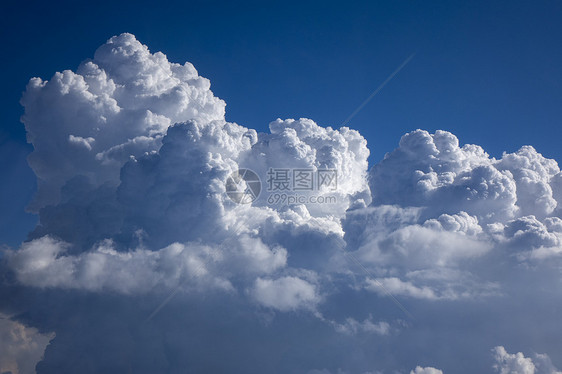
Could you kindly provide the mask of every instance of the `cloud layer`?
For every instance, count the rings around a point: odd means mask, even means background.
[[[335,373],[400,372],[404,373],[483,372],[495,368],[502,373],[557,373],[547,354],[532,358],[508,354],[500,343],[545,352],[556,362],[562,360],[556,311],[561,309],[562,209],[562,175],[556,161],[545,158],[529,145],[495,160],[477,145],[464,145],[450,132],[417,130],[404,135],[397,148],[369,170],[367,142],[355,129],[322,127],[309,119],[274,120],[265,134],[225,120],[225,103],[211,93],[209,80],[199,76],[193,65],[170,63],[162,52],[152,53],[129,33],[112,38],[76,70],[57,73],[48,81],[32,78],[22,99],[25,126],[34,150],[28,160],[38,179],[38,191],[29,208],[39,214],[39,224],[20,248],[3,251],[1,294],[9,303],[0,311],[51,339],[36,372],[152,372]],[[251,169],[261,180],[261,192],[251,204],[238,204],[227,191],[239,169]],[[321,184],[320,174],[335,172],[337,184]],[[237,180],[244,192],[251,183]],[[10,364],[12,372],[30,372]]]

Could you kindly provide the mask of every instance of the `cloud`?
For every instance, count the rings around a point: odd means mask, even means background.
[[[30,208],[35,211],[46,206],[60,202],[60,187],[77,175],[85,175],[96,187],[105,183],[117,184],[120,169],[131,155],[139,156],[159,148],[164,134],[171,124],[197,118],[206,121],[224,119],[225,103],[211,94],[209,81],[199,76],[194,67],[188,63],[181,65],[169,62],[163,53],[153,54],[130,34],[123,34],[112,38],[97,50],[93,59],[84,61],[78,68],[76,73],[68,70],[55,74],[48,82],[36,77],[30,80],[21,102],[25,109],[23,119],[27,132],[28,141],[33,144],[34,150],[27,159],[38,178],[38,192]]]
[[[370,172],[370,188],[372,192],[372,203],[368,207],[350,210],[343,221],[347,245],[362,261],[373,265],[373,275],[397,294],[424,299],[457,298],[478,293],[489,294],[495,286],[487,280],[477,281],[480,270],[471,266],[480,260],[503,251],[508,258],[514,256],[522,263],[560,257],[560,237],[557,192],[560,170],[556,161],[545,158],[532,147],[526,145],[513,154],[504,153],[501,159],[492,158],[480,147],[473,145],[459,146],[459,141],[454,135],[445,131],[437,131],[433,134],[419,129],[403,136],[397,149],[387,154],[381,162],[373,166]],[[449,287],[454,278],[435,280],[430,284],[422,279],[404,280],[419,272],[449,274],[456,277],[460,270],[472,278],[471,290]]]
[[[270,273],[285,266],[287,254],[286,249],[278,247],[271,250],[258,239],[254,239],[244,236],[237,241],[230,241],[228,251],[223,248],[207,246],[195,243],[180,244],[175,243],[156,251],[141,249],[125,252],[116,251],[113,244],[110,240],[101,243],[93,250],[76,255],[66,255],[71,245],[46,236],[24,244],[16,253],[7,253],[8,261],[17,278],[22,284],[43,288],[81,289],[91,291],[112,291],[125,294],[149,292],[157,287],[173,288],[179,286],[187,279],[198,283],[198,288],[216,287],[228,291],[233,288],[226,276],[233,276],[241,273],[254,274]],[[219,274],[217,267],[226,261],[230,266],[229,271]]]
[[[355,129],[324,127],[309,119],[276,119],[265,134],[225,120],[225,103],[213,95],[209,84],[190,63],[175,64],[160,52],[152,53],[129,33],[111,38],[75,70],[55,74],[49,81],[32,78],[22,99],[28,140],[35,148],[28,161],[38,179],[38,192],[29,208],[39,215],[39,223],[19,249],[3,249],[0,264],[0,297],[9,302],[0,309],[42,336],[57,333],[37,366],[37,372],[237,372],[306,373],[322,367],[321,372],[347,373],[388,372],[443,373],[420,362],[469,373],[489,370],[489,349],[499,340],[532,348],[543,347],[540,337],[561,334],[554,311],[560,309],[561,227],[562,176],[556,161],[545,158],[529,145],[495,160],[477,145],[461,145],[456,136],[446,131],[413,131],[403,136],[397,148],[369,170],[367,141]],[[237,204],[227,193],[228,180],[242,168],[253,170],[261,181],[259,196],[249,204]],[[531,360],[521,356],[521,363],[554,369],[547,355],[537,355]],[[496,348],[498,370],[520,359]],[[311,189],[294,190],[298,170]],[[548,354],[562,351],[559,341],[549,338]],[[321,172],[330,173],[329,183],[322,183]]]
[[[541,218],[553,212],[558,204],[554,197],[550,181],[559,174],[560,170],[556,162],[545,158],[532,147],[526,146],[512,154],[506,154],[499,160],[489,157],[482,148],[474,145],[459,146],[458,140],[453,134],[443,131],[436,131],[433,135],[420,129],[402,136],[400,147],[388,154],[382,162],[374,166],[371,172],[371,187],[374,201],[377,205],[384,204],[395,204],[411,206],[426,206],[429,215],[439,209],[443,213],[456,213],[461,209],[483,222],[504,221],[519,215],[535,214]]]
[[[342,217],[350,204],[359,199],[370,201],[370,194],[366,178],[368,167],[367,159],[369,155],[366,140],[355,130],[344,127],[339,129],[325,128],[318,125],[310,119],[288,120],[278,119],[269,124],[271,134],[261,134],[257,144],[252,147],[251,155],[241,163],[260,174],[266,176],[270,168],[317,170],[336,170],[335,185],[322,184],[321,179],[315,180],[316,186],[313,193],[318,196],[337,196],[337,204],[308,204],[307,208],[314,216],[332,214]],[[304,190],[298,193],[307,196],[312,193]],[[264,182],[267,188],[272,187],[266,178]],[[264,199],[256,204],[263,204]],[[278,158],[281,153],[284,158]]]
[[[36,328],[27,327],[20,323],[10,320],[8,316],[0,315],[0,372],[4,373],[8,372],[14,374],[30,374],[35,373],[35,366],[43,357],[43,353],[47,344],[56,336],[52,333],[48,334],[42,334]]]
[[[391,327],[389,323],[383,321],[375,322],[372,321],[372,316],[368,316],[370,317],[361,322],[356,320],[352,318],[347,318],[344,323],[340,324],[335,323],[335,327],[337,331],[345,334],[349,334],[353,335],[361,332],[368,333],[372,333],[382,335],[387,335],[391,332]]]
[[[261,305],[281,311],[292,311],[300,309],[313,309],[320,297],[317,293],[316,287],[305,280],[295,277],[284,277],[277,279],[267,279],[257,278],[254,287],[250,292],[257,302]]]
[[[410,372],[410,374],[443,374],[443,371],[431,367],[427,367],[423,368],[419,366],[418,365],[415,369]]]
[[[409,282],[400,280],[399,278],[393,277],[375,279],[374,280],[368,279],[366,289],[382,294],[389,293],[395,295],[407,296],[416,298],[427,299],[435,299],[438,297],[431,288],[425,287],[418,287]]]
[[[496,363],[494,367],[497,372],[501,374],[558,374],[562,372],[557,370],[553,365],[547,354],[535,354],[533,359],[524,356],[521,352],[513,354],[509,354],[503,346],[498,346],[493,349],[494,356]]]

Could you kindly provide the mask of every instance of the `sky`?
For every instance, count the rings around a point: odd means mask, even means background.
[[[101,372],[388,373],[558,373],[562,365],[559,316],[562,307],[562,174],[559,169],[562,108],[562,3],[558,1],[531,2],[241,2],[172,2],[162,6],[138,2],[79,4],[74,2],[9,4],[0,15],[0,38],[4,49],[0,146],[0,241],[0,297],[1,373]],[[252,186],[241,168],[253,171],[261,180],[261,194],[244,205],[227,193],[232,185]],[[345,126],[341,124],[410,56],[414,56]],[[285,169],[293,179],[288,194],[274,188]],[[297,172],[315,178],[309,189],[296,187]],[[321,186],[320,173],[337,173],[337,184]]]

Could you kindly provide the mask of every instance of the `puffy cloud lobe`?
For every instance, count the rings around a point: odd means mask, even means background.
[[[552,188],[550,185],[550,180],[561,172],[556,161],[545,158],[540,154],[531,146],[524,146],[515,153],[509,154],[504,154],[501,160],[495,166],[500,170],[508,170],[512,174],[517,186],[517,204],[520,209],[521,215],[532,214],[542,217],[546,216],[554,211],[558,204],[554,198]]]
[[[235,241],[228,242],[228,248],[215,248],[195,243],[180,244],[176,243],[156,251],[138,249],[128,252],[115,251],[112,241],[101,242],[94,250],[75,255],[65,255],[70,245],[46,236],[24,244],[20,250],[12,254],[8,252],[8,260],[19,281],[26,285],[44,288],[82,289],[90,291],[111,291],[125,294],[148,293],[157,288],[191,287],[194,283],[199,291],[211,288],[233,291],[233,287],[228,278],[241,274],[258,274],[270,273],[286,265],[287,251],[281,247],[271,250],[258,239],[254,239],[244,236]],[[229,269],[225,271],[218,266],[224,263],[229,263]]]
[[[374,204],[398,204],[404,206],[425,206],[429,216],[438,213],[457,213],[460,209],[478,217],[479,221],[484,222],[504,221],[519,215],[534,214],[542,218],[553,212],[557,206],[550,183],[561,172],[556,162],[545,158],[528,145],[513,154],[504,154],[501,160],[491,158],[478,146],[468,145],[459,148],[458,139],[453,135],[444,131],[437,131],[434,135],[420,129],[405,135],[401,140],[399,148],[388,154],[382,162],[374,166],[371,172],[371,186]]]
[[[557,370],[553,365],[547,354],[535,354],[533,359],[524,356],[522,352],[512,354],[508,353],[503,346],[498,346],[493,349],[494,358],[496,362],[494,367],[498,373],[503,374],[558,374],[562,372]]]
[[[552,229],[557,230],[558,226],[562,220],[557,217],[548,218],[544,223],[540,221],[534,216],[525,216],[508,222],[505,226],[504,231],[505,236],[515,244],[524,247],[555,246],[559,244],[559,235],[557,235],[558,231],[551,231]]]
[[[436,219],[431,219],[424,222],[423,226],[434,229],[435,230],[452,232],[463,233],[467,235],[476,235],[482,232],[482,228],[479,226],[477,218],[461,211],[460,213],[454,215],[442,214]]]
[[[382,251],[393,256],[399,255],[401,258],[396,260],[401,263],[411,262],[413,267],[418,266],[426,266],[431,264],[440,265],[445,265],[456,260],[464,258],[483,255],[489,248],[489,244],[483,241],[479,241],[477,237],[466,235],[464,231],[447,230],[436,225],[436,221],[426,222],[422,225],[412,225],[401,228],[393,232],[379,243]]]
[[[10,320],[7,316],[0,315],[0,372],[4,373],[21,374],[31,374],[35,373],[35,366],[43,357],[43,353],[47,344],[56,336],[52,333],[48,334],[41,334],[37,329],[25,326],[18,322]]]
[[[418,206],[425,207],[428,215],[439,213],[457,213],[462,210],[486,223],[501,222],[520,216],[533,214],[541,219],[554,212],[558,204],[553,191],[557,191],[556,182],[560,177],[560,170],[555,160],[546,159],[531,146],[524,146],[514,154],[504,154],[500,161],[489,157],[480,147],[473,145],[466,145],[459,147],[458,139],[450,133],[443,131],[436,131],[433,135],[420,129],[402,136],[399,148],[388,154],[383,161],[372,168],[370,181],[374,205],[395,204],[403,206]]]
[[[471,182],[470,174],[464,174],[474,169],[481,170],[479,174],[489,174],[486,168],[490,163],[488,156],[481,147],[469,145],[459,148],[457,137],[445,131],[438,131],[434,134],[430,134],[426,131],[418,130],[402,136],[399,147],[391,153],[387,154],[381,162],[373,167],[370,174],[370,185],[373,192],[373,205],[395,204],[405,206],[428,206],[432,202],[439,203],[439,199],[433,196],[458,184],[475,185],[477,181]],[[468,194],[478,195],[478,190],[471,191],[468,189]],[[509,198],[509,196],[503,196],[499,193],[497,197]],[[441,206],[446,207],[448,202],[443,202]],[[502,178],[498,175],[495,179]]]
[[[320,300],[320,296],[317,293],[316,286],[298,277],[289,276],[276,279],[266,279],[260,278],[256,279],[254,287],[250,292],[257,302],[263,306],[282,311],[294,311],[300,309],[313,309]]]
[[[128,253],[118,252],[111,248],[111,243],[102,244],[93,251],[77,256],[65,256],[64,251],[68,244],[59,242],[48,237],[44,237],[22,245],[21,249],[9,259],[20,282],[31,286],[44,287],[77,288],[92,291],[110,290],[123,293],[144,292],[149,291],[161,282],[170,287],[177,286],[180,278],[191,275],[196,278],[204,276],[207,271],[204,266],[205,262],[189,252],[197,252],[193,249],[187,250],[179,244],[168,247],[160,251],[137,250]]]
[[[34,210],[60,202],[60,188],[68,181],[78,175],[85,175],[96,187],[105,183],[117,184],[121,167],[131,155],[140,156],[145,152],[158,150],[163,136],[170,125],[192,119],[199,119],[205,122],[224,119],[225,103],[211,94],[209,81],[199,76],[194,67],[188,63],[181,65],[169,62],[163,53],[153,54],[130,34],[124,34],[112,38],[97,50],[93,59],[83,62],[75,73],[69,70],[56,74],[48,82],[36,77],[31,80],[22,99],[25,110],[23,121],[26,127],[28,140],[35,148],[27,160],[38,177],[38,190],[36,198],[30,207]]]
[[[442,214],[437,217],[422,221],[420,209],[415,207],[403,208],[383,205],[349,211],[343,224],[348,249],[354,250],[358,259],[372,269],[371,279],[367,280],[365,289],[384,295],[389,293],[414,298],[431,300],[473,297],[494,294],[496,286],[491,283],[477,280],[469,272],[461,270],[467,262],[484,257],[492,249],[493,244],[478,223],[477,218],[462,211],[454,215]]]
[[[377,206],[364,209],[353,210],[348,213],[343,225],[346,233],[346,239],[348,243],[359,249],[364,259],[381,263],[408,265],[411,269],[433,265],[441,266],[456,262],[463,258],[477,257],[486,253],[490,248],[490,244],[482,234],[483,230],[479,224],[477,218],[462,211],[454,215],[445,214],[423,221],[420,217],[420,209],[414,208],[403,208],[395,206]]]
[[[336,170],[336,183],[329,186],[320,182],[318,178],[313,179],[312,191],[301,190],[297,192],[302,196],[336,196],[336,202],[328,204],[305,204],[309,212],[314,216],[325,216],[331,214],[341,218],[350,204],[359,199],[370,200],[370,195],[366,179],[368,166],[367,161],[369,154],[366,141],[357,131],[344,127],[339,129],[325,128],[318,125],[310,119],[288,120],[277,119],[269,125],[271,134],[261,134],[257,143],[252,147],[252,151],[247,158],[241,158],[241,165],[255,171],[264,178],[263,183],[264,190],[269,189],[273,192],[284,192],[275,189],[273,179],[267,172],[271,169],[298,170],[298,169],[315,171],[322,170]],[[270,205],[267,200],[268,194],[264,193],[260,199],[254,203],[258,206]]]

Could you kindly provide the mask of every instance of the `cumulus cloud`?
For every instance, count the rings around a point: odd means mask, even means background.
[[[367,160],[369,153],[366,140],[357,131],[344,127],[340,129],[325,128],[318,125],[310,119],[286,120],[277,119],[269,125],[271,134],[263,134],[256,145],[252,149],[251,154],[243,163],[260,174],[265,176],[270,168],[313,170],[335,170],[337,179],[335,185],[317,185],[313,192],[303,191],[298,191],[305,196],[309,194],[337,196],[335,204],[308,204],[307,209],[314,215],[322,215],[333,214],[339,217],[343,216],[349,205],[357,200],[371,200],[366,178],[368,165]],[[256,204],[264,203],[265,199]]]
[[[436,369],[432,367],[427,367],[423,368],[419,366],[417,366],[414,370],[410,371],[410,374],[443,374],[443,371]]]
[[[501,374],[558,374],[562,372],[557,370],[553,365],[547,354],[534,354],[534,360],[529,357],[525,357],[522,352],[512,354],[508,353],[503,346],[498,346],[493,349],[494,358],[497,363],[493,366],[497,372]]]
[[[420,129],[403,136],[397,149],[386,155],[385,159],[372,168],[370,183],[373,194],[374,205],[396,204],[402,206],[411,206],[422,207],[424,211],[422,217],[432,218],[442,214],[456,214],[464,212],[471,216],[471,225],[502,223],[524,216],[534,215],[541,220],[554,212],[558,206],[554,191],[560,174],[560,170],[555,160],[547,159],[530,146],[525,146],[515,153],[509,154],[505,153],[500,160],[489,157],[482,148],[474,145],[459,146],[459,141],[453,134],[443,131],[436,131],[433,135]]]
[[[537,261],[559,256],[561,247],[556,194],[560,170],[556,161],[545,158],[532,147],[525,146],[515,153],[505,154],[499,160],[492,158],[480,147],[473,145],[460,146],[457,137],[445,131],[437,131],[433,134],[419,129],[403,136],[398,147],[370,170],[370,187],[373,202],[366,208],[350,210],[343,221],[347,244],[362,261],[372,264],[379,283],[399,294],[423,299],[458,298],[462,295],[493,294],[494,284],[473,278],[471,274],[480,272],[470,267],[481,259],[496,256],[498,251],[504,251],[508,257],[515,256],[520,262]],[[455,277],[431,282],[409,279],[412,274],[449,274]],[[472,279],[470,290],[450,286],[461,272]]]
[[[562,255],[562,175],[555,160],[547,159],[529,145],[495,160],[477,145],[464,145],[450,132],[416,130],[403,136],[397,148],[369,170],[367,141],[355,129],[324,127],[309,119],[275,119],[265,134],[225,120],[225,103],[213,95],[208,80],[199,76],[193,65],[172,63],[160,52],[152,53],[129,33],[111,38],[74,71],[57,72],[50,80],[32,78],[22,99],[28,141],[35,147],[28,161],[38,179],[38,192],[28,208],[39,214],[39,223],[21,247],[2,250],[0,296],[11,301],[5,308],[47,337],[56,334],[37,367],[37,372],[170,372],[187,371],[300,373],[317,372],[367,373],[375,368],[384,372],[443,373],[436,368],[417,366],[427,361],[443,368],[457,367],[452,361],[470,362],[463,372],[489,370],[478,348],[495,346],[484,329],[511,341],[526,341],[528,334],[506,333],[524,320],[535,337],[553,330],[545,323],[557,320],[549,311],[560,308],[558,288]],[[261,178],[261,194],[250,204],[237,204],[227,192],[229,178],[245,167]],[[498,371],[520,364],[538,370],[555,370],[546,354],[529,359],[509,354],[499,346],[495,351]],[[271,177],[276,169],[286,173],[286,183],[294,183],[296,169],[310,174],[311,188],[297,191],[277,189]],[[335,171],[331,184],[321,184],[318,174]],[[279,199],[283,192],[300,196],[299,202]],[[540,312],[528,308],[543,304],[539,318],[528,318]]]
[[[371,172],[371,188],[374,192],[373,199],[376,204],[393,204],[428,207],[428,214],[435,214],[436,209],[444,213],[456,213],[461,209],[474,216],[483,222],[505,221],[520,215],[536,214],[542,218],[554,211],[557,205],[550,182],[561,172],[556,162],[545,158],[532,147],[526,146],[513,154],[504,154],[501,160],[492,159],[480,146],[466,145],[459,147],[458,139],[452,134],[444,131],[438,131],[433,134],[420,130],[402,136],[399,148],[388,154],[382,162],[374,166]]]
[[[4,373],[21,374],[31,374],[35,373],[35,366],[43,357],[43,353],[47,345],[55,336],[53,333],[43,334],[36,329],[31,327],[27,327],[17,321],[13,321],[6,316],[0,314],[0,372]]]
[[[271,308],[282,311],[292,311],[304,308],[309,309],[313,308],[320,298],[314,285],[300,278],[288,276],[277,279],[267,279],[257,278],[254,286],[251,292],[256,301],[262,305]]]
[[[156,251],[138,248],[128,252],[122,252],[115,250],[113,242],[109,240],[101,243],[92,250],[76,255],[67,255],[70,244],[46,236],[23,244],[19,251],[7,254],[9,263],[19,281],[26,285],[44,288],[59,287],[69,289],[82,289],[92,291],[113,291],[126,294],[148,292],[159,286],[170,288],[178,287],[187,279],[197,283],[198,288],[217,287],[228,291],[233,288],[227,278],[241,273],[252,274],[260,274],[269,273],[285,266],[288,254],[284,248],[278,247],[271,250],[259,240],[243,236],[236,240],[230,241],[221,247],[212,247],[195,243],[175,243]],[[218,266],[225,262],[230,265],[230,269],[219,274]]]
[[[48,82],[36,77],[31,80],[22,99],[25,112],[23,117],[28,139],[35,148],[27,160],[38,177],[38,193],[30,207],[33,211],[60,201],[60,188],[71,179],[78,175],[83,175],[96,186],[106,183],[118,184],[119,171],[130,155],[139,156],[159,148],[163,136],[170,125],[192,119],[199,119],[204,121],[224,119],[225,103],[211,94],[209,80],[199,76],[193,65],[170,63],[162,52],[153,54],[130,34],[124,34],[112,38],[97,50],[93,59],[83,62],[75,72],[68,70],[55,74]]]

